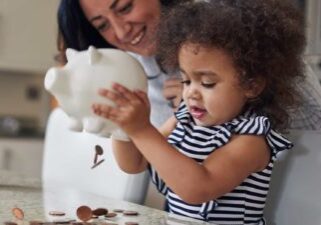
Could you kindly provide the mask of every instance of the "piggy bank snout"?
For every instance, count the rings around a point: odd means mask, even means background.
[[[44,85],[46,89],[52,93],[55,93],[65,85],[64,82],[67,82],[62,79],[63,77],[61,73],[63,72],[58,70],[60,69],[56,68],[50,68],[47,72],[45,78]]]

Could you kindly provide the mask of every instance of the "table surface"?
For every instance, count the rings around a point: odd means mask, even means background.
[[[107,220],[104,217],[92,220],[89,222],[97,222],[98,224],[106,222],[114,223],[120,225],[125,225],[126,222],[136,222],[140,225],[154,225],[158,224],[179,225],[209,225],[210,223],[200,221],[167,213],[163,211],[140,205],[132,203],[100,196],[90,193],[70,188],[55,186],[45,188],[41,187],[41,183],[35,179],[29,179],[13,174],[0,172],[0,224],[6,221],[10,221],[18,223],[18,225],[29,225],[29,221],[38,220],[49,222],[56,220],[71,219],[77,219],[76,214],[77,208],[82,205],[86,205],[93,209],[98,208],[106,208],[110,211],[118,209],[137,211],[140,215],[136,216],[126,216],[119,212],[116,217]],[[21,222],[13,216],[11,211],[13,207],[18,207],[24,211],[24,218]],[[56,217],[48,215],[50,211],[64,211],[66,215],[62,217]]]

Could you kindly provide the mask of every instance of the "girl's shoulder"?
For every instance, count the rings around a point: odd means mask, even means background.
[[[248,110],[230,121],[223,124],[210,127],[204,127],[196,126],[193,122],[193,120],[186,106],[183,102],[175,114],[176,118],[179,122],[182,129],[186,130],[186,132],[194,132],[193,137],[198,136],[198,132],[210,142],[218,143],[218,146],[222,146],[231,141],[231,138],[236,135],[250,135],[261,136],[265,138],[266,142],[271,150],[272,156],[276,158],[285,150],[291,149],[294,145],[289,140],[280,133],[276,131],[271,128],[271,123],[268,117],[259,115],[251,110]]]

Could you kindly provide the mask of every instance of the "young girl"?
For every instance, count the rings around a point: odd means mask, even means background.
[[[183,5],[174,10],[161,27],[159,55],[167,69],[179,69],[183,79],[183,102],[173,118],[169,119],[159,131],[149,121],[150,106],[146,94],[138,90],[132,91],[118,84],[113,85],[113,90],[102,89],[98,92],[115,103],[115,107],[98,104],[93,104],[93,109],[96,114],[111,120],[117,124],[131,139],[127,142],[118,140],[116,135],[113,141],[115,156],[121,168],[127,173],[137,173],[149,168],[154,182],[159,190],[166,196],[171,212],[182,215],[219,224],[265,224],[263,214],[273,167],[279,153],[291,148],[292,144],[277,132],[286,127],[288,120],[288,108],[294,106],[296,93],[293,85],[299,78],[303,77],[301,55],[304,48],[304,32],[300,15],[290,6],[283,1],[273,0],[212,0]]]

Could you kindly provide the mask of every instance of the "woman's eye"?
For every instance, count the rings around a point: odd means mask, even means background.
[[[206,88],[211,88],[215,86],[217,84],[215,83],[202,83],[202,86]]]
[[[126,14],[130,12],[132,10],[133,4],[132,2],[129,3],[125,5],[125,6],[120,8],[119,10],[118,8],[118,13],[122,14]]]
[[[192,82],[189,80],[183,80],[180,82],[184,85],[188,85]]]
[[[101,32],[109,28],[109,26],[107,22],[104,22],[102,23],[95,28],[100,32]]]

